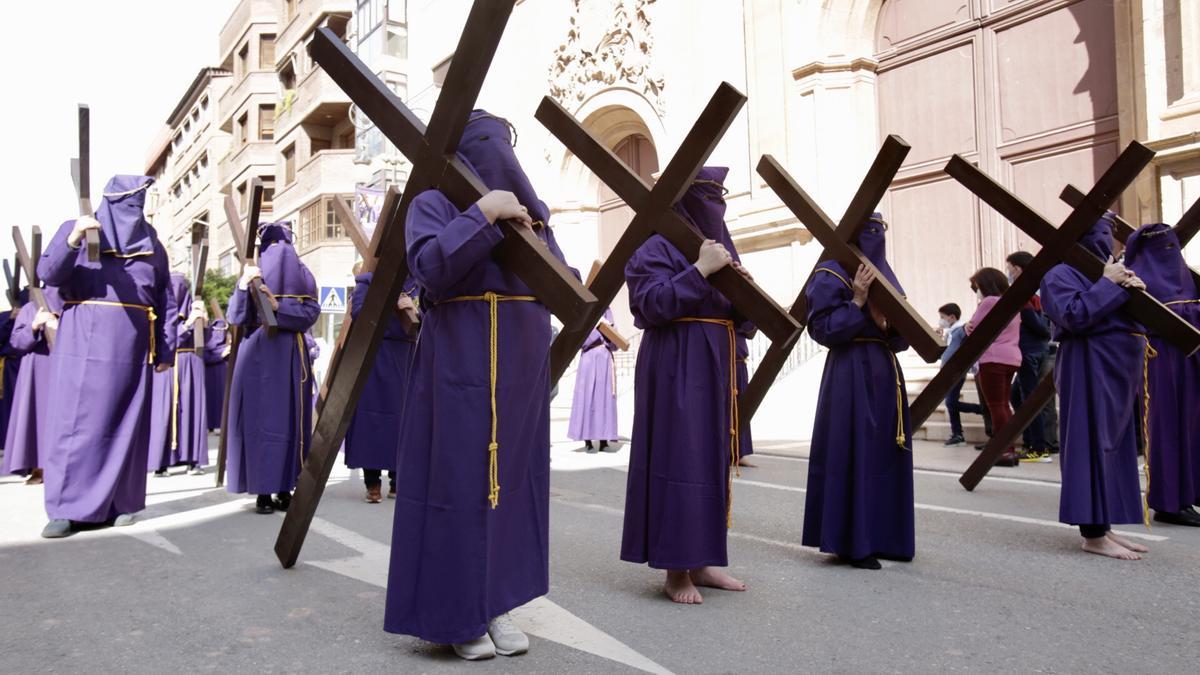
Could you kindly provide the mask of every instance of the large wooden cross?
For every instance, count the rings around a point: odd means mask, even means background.
[[[14,269],[6,258],[3,262],[3,268],[7,283],[7,289],[6,294],[10,302],[11,312],[14,316],[20,310],[19,301],[19,281],[20,267],[19,265]]]
[[[194,299],[202,299],[202,294],[207,264],[208,248],[207,235],[198,230],[194,230],[192,245],[192,281],[191,286]],[[202,349],[204,341],[205,319],[199,318],[193,324],[193,331],[196,346]],[[181,314],[190,315],[191,307],[181,309]]]
[[[535,114],[538,120],[634,211],[635,215],[589,286],[600,300],[582,325],[564,328],[554,341],[551,351],[551,382],[557,382],[624,283],[624,268],[630,258],[655,233],[662,236],[690,261],[695,261],[705,237],[672,208],[685,193],[746,101],[746,97],[729,83],[721,83],[655,184],[650,186],[553,99],[545,96]],[[729,300],[737,311],[752,322],[774,342],[790,345],[800,336],[800,326],[765,291],[730,266],[708,276],[708,281]]]
[[[233,237],[235,254],[239,260],[243,271],[245,266],[254,262],[258,227],[264,189],[258,177],[251,179],[250,190],[250,202],[246,221],[243,226],[242,218],[232,196],[227,195],[224,202],[227,221]],[[234,369],[241,341],[244,336],[242,326],[226,325],[231,347],[228,358],[222,409],[221,431],[217,459],[216,485],[220,488],[224,483],[229,431],[229,419]],[[260,278],[250,281],[247,293],[250,301],[254,302],[261,325],[270,338],[277,334],[278,322],[268,296],[262,287]]]
[[[830,240],[817,263],[840,258],[848,272],[856,270],[860,262],[854,243],[893,181],[910,149],[909,145],[896,135],[889,135],[836,227],[820,208],[784,171],[774,160],[764,157],[759,166],[759,171],[795,214],[823,244]],[[882,276],[877,276],[878,283],[872,285],[870,298],[881,308],[891,308],[889,316],[900,332],[927,362],[936,359],[943,349],[940,339],[928,328],[918,314]],[[792,345],[771,344],[739,401],[739,414],[743,420],[751,420],[790,354]],[[807,323],[808,304],[805,289],[815,273],[815,268],[800,289],[788,312],[803,326]]]
[[[36,270],[36,260],[40,257],[42,234],[39,226],[34,226],[32,232],[32,238],[33,255],[31,256],[18,226],[13,226],[12,231],[13,240],[16,249],[17,271],[24,269],[26,275],[29,279],[30,296],[40,310],[53,313],[40,285]],[[53,350],[57,330],[49,326],[44,326],[44,332],[48,347]]]
[[[362,390],[368,378],[377,350],[408,274],[405,237],[405,217],[412,200],[421,192],[436,187],[459,209],[465,210],[490,190],[455,153],[516,0],[477,0],[472,6],[428,127],[328,29],[318,30],[308,48],[311,56],[401,153],[414,164],[396,210],[382,215],[378,225],[378,264],[357,319],[350,324],[343,351],[329,371],[326,401],[316,422],[310,451],[274,549],[284,568],[295,564]],[[494,259],[518,276],[541,302],[568,327],[579,326],[598,301],[530,229],[511,221],[498,221],[504,240],[491,250]]]
[[[378,236],[382,230],[378,227],[369,235],[347,201],[339,198],[334,200],[334,205],[343,226],[353,242],[361,258],[361,273],[373,273],[378,263],[376,252],[378,248]],[[397,313],[405,333],[414,337],[419,331],[420,319],[416,310],[411,308]],[[388,187],[381,208],[381,213],[394,210],[401,196],[395,187]],[[348,324],[344,324],[343,329],[348,328]]]
[[[90,110],[87,104],[78,104],[77,114],[78,118],[78,157],[71,159],[70,166],[78,197],[80,216],[93,217],[94,213],[90,197]],[[90,262],[97,262],[100,258],[100,245],[99,232],[95,230],[86,230],[85,235],[87,257]]]
[[[1059,263],[1117,198],[1150,162],[1155,153],[1134,142],[1126,149],[1100,178],[1091,191],[1088,201],[1075,208],[1058,229],[1049,224],[1050,238],[1045,239],[1041,250],[954,354],[917,396],[910,409],[914,428],[919,428],[940,405],[949,391],[964,378],[973,365],[1037,291],[1043,276]],[[946,171],[987,203],[999,203],[999,193],[1009,194],[1003,188],[957,155],[947,164]],[[1032,213],[1030,208],[1021,203],[1022,211]],[[1020,203],[1019,199],[1010,195],[1010,199]]]
[[[1049,404],[1056,392],[1054,372],[1050,371],[1043,376],[1036,387],[1017,409],[1008,423],[1000,429],[993,429],[993,435],[977,458],[960,477],[959,481],[968,491],[973,491],[1004,452],[1015,443],[1017,438]],[[1174,227],[1181,246],[1185,246],[1200,230],[1200,199],[1183,216]],[[1091,199],[1069,184],[1059,196],[1069,205],[1078,208]],[[1114,237],[1124,243],[1136,229],[1117,215],[1114,219]],[[1189,270],[1194,279],[1200,277],[1195,270]],[[1018,278],[1018,282],[1027,274],[1026,270]],[[1181,346],[1184,351],[1188,351],[1187,347]]]

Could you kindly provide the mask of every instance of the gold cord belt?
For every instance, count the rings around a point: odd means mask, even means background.
[[[178,357],[179,353],[195,353],[196,349],[194,348],[177,348],[175,352],[175,358],[172,370],[172,395],[171,434],[172,442],[171,449],[174,450],[178,448],[178,426],[179,404],[179,380]]]
[[[887,350],[892,360],[896,386],[897,418],[896,444],[903,449],[907,449],[906,438],[903,419],[904,399],[903,391],[898,360],[888,344],[885,340],[877,338],[855,338],[852,342],[859,343],[875,343],[883,345]]]
[[[740,425],[738,403],[736,340],[735,326],[733,320],[712,318],[685,317],[674,320],[681,323],[703,323],[721,326],[727,330],[729,350],[730,436],[730,466],[727,472],[727,503],[726,524],[727,528],[732,526],[733,479],[735,474],[740,478]]]
[[[103,300],[85,300],[83,301],[68,301],[64,304],[68,306],[77,305],[86,305],[116,307],[120,308],[137,309],[146,312],[149,325],[149,350],[148,363],[152,365],[155,363],[156,347],[153,323],[158,318],[152,306]]]
[[[490,407],[491,421],[490,442],[488,446],[489,462],[489,481],[488,500],[492,509],[498,508],[500,488],[498,477],[498,418],[496,397],[498,370],[498,303],[507,301],[536,302],[536,298],[532,296],[514,296],[497,294],[489,291],[481,295],[457,296],[441,301],[441,303],[481,301],[489,303],[489,329]]]
[[[1151,473],[1150,460],[1150,432],[1149,428],[1151,397],[1149,385],[1149,361],[1159,355],[1152,346],[1149,337],[1143,333],[1132,333],[1135,337],[1139,337],[1145,340],[1145,346],[1143,362],[1143,402],[1142,435],[1144,454],[1144,469],[1147,485],[1146,491],[1142,495],[1142,500],[1144,525],[1149,529],[1151,528],[1151,521],[1149,513],[1148,496],[1150,488]]]
[[[4,398],[4,386],[3,375],[6,364],[6,357],[0,355],[0,398]]]

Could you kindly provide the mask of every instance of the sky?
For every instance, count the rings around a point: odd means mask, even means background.
[[[5,4],[5,36],[0,42],[0,128],[8,133],[0,153],[0,179],[6,204],[0,224],[0,256],[11,260],[14,249],[10,227],[20,225],[27,238],[32,224],[40,225],[47,241],[62,222],[79,214],[68,161],[77,154],[77,103],[87,103],[91,110],[91,193],[95,204],[108,178],[115,174],[141,174],[153,139],[201,67],[216,65],[219,33],[238,0],[57,0]]]

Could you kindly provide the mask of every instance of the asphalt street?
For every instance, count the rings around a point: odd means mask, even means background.
[[[518,620],[533,637],[530,654],[467,665],[445,648],[381,631],[392,509],[363,503],[360,477],[338,469],[296,569],[282,570],[271,550],[282,516],[253,514],[251,500],[212,489],[212,475],[150,478],[149,506],[133,527],[82,532],[64,540],[42,540],[41,487],[25,487],[15,476],[0,481],[0,672],[255,672],[516,672],[549,673],[668,672],[681,673],[904,672],[1195,672],[1200,655],[1194,632],[1200,620],[1200,531],[1168,526],[1119,528],[1153,549],[1142,562],[1118,562],[1082,553],[1077,533],[1056,523],[1058,484],[1010,475],[988,478],[974,494],[961,490],[955,473],[924,469],[916,473],[917,558],[911,563],[887,563],[881,572],[853,570],[799,544],[807,464],[801,456],[760,456],[736,484],[735,523],[730,535],[731,572],[750,585],[745,594],[706,590],[703,606],[675,606],[661,595],[659,573],[618,560],[627,452],[588,456],[562,444],[554,448],[551,525],[551,593],[519,611]]]

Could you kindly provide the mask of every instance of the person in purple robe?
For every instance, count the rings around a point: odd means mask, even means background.
[[[265,223],[259,226],[259,266],[247,265],[228,305],[227,320],[245,331],[235,364],[230,396],[227,490],[231,493],[257,494],[256,512],[265,514],[289,508],[291,494],[311,442],[313,377],[304,335],[321,315],[314,276],[300,260],[292,244],[293,235],[289,223]],[[261,328],[257,309],[247,290],[251,280],[261,278],[278,318],[278,333],[272,338]]]
[[[227,361],[229,350],[227,325],[225,319],[215,319],[206,326],[206,339],[203,352],[205,367],[205,389],[207,426],[209,431],[214,431],[220,428],[222,415],[222,408],[228,365]]]
[[[146,190],[154,181],[148,176],[117,176],[109,180],[94,218],[84,216],[64,223],[47,245],[38,264],[38,276],[45,284],[57,287],[64,306],[50,360],[49,399],[57,412],[46,421],[43,463],[46,511],[50,521],[41,535],[50,539],[72,534],[74,523],[129,524],[145,504],[149,434],[151,371],[166,371],[174,359],[165,336],[169,282],[167,254],[143,214]],[[99,230],[101,259],[91,263],[82,242],[86,230]]]
[[[12,309],[0,315],[0,443],[6,438],[13,401],[16,382],[18,378],[23,355],[23,351],[12,344],[11,338],[18,312],[28,299],[28,291],[22,288]]]
[[[52,311],[48,312],[40,310],[35,302],[27,302],[21,309],[15,321],[8,345],[21,354],[22,368],[11,391],[12,408],[4,445],[5,451],[0,473],[28,476],[26,485],[42,484],[41,458],[46,453],[39,445],[39,439],[44,443],[44,428],[49,415],[47,392],[50,368],[49,349],[45,334],[46,329],[58,330],[58,316],[62,311],[62,301],[55,288],[45,287],[42,291]]]
[[[417,335],[408,335],[396,313],[392,313],[367,381],[361,394],[345,439],[345,461],[348,468],[362,468],[366,491],[365,502],[374,504],[382,502],[382,472],[386,469],[389,480],[388,498],[396,499],[396,465],[399,448],[400,419]],[[355,275],[356,284],[351,299],[352,320],[361,311],[373,273],[369,272]],[[415,310],[416,282],[409,276],[397,304],[397,312]]]
[[[862,265],[853,276],[838,262],[820,262],[805,290],[809,305],[807,326],[812,339],[829,349],[820,387],[811,446],[802,539],[803,545],[819,548],[860,569],[881,570],[880,558],[910,562],[915,553],[912,433],[905,379],[896,354],[909,348],[907,343],[868,300],[868,291],[875,278],[872,270]],[[880,213],[874,213],[857,238],[857,246],[877,270],[901,293],[905,292],[886,259],[886,225]]]
[[[179,327],[183,319],[182,315],[190,309],[190,293],[185,275],[172,272],[169,283],[167,315],[165,319],[165,340],[176,356],[171,368],[164,373],[155,373],[152,378],[152,405],[148,462],[148,471],[154,472],[154,477],[167,477],[167,468],[176,465],[176,422],[175,416],[177,397],[176,384],[177,380],[176,367],[178,361]]]
[[[1105,215],[1078,243],[1106,263],[1103,276],[1094,282],[1070,265],[1058,264],[1042,279],[1040,293],[1045,313],[1055,323],[1054,336],[1060,343],[1054,376],[1060,399],[1060,463],[1062,476],[1059,520],[1079,527],[1085,551],[1118,559],[1137,560],[1147,549],[1111,532],[1111,525],[1143,522],[1143,513],[1137,462],[1138,406],[1143,396],[1143,373],[1152,352],[1142,326],[1120,310],[1128,298],[1127,288],[1144,288],[1144,283],[1131,270],[1113,260],[1112,221]]]
[[[733,474],[737,469],[740,437],[737,418],[737,335],[750,336],[755,330],[709,282],[706,277],[730,264],[744,272],[724,220],[727,167],[704,167],[674,208],[706,239],[695,264],[659,235],[651,236],[626,264],[625,273],[635,325],[644,330],[635,372],[635,407],[620,559],[666,571],[665,594],[674,602],[697,605],[703,601],[698,585],[737,592],[747,586],[718,568],[728,566],[727,531],[732,522]]]
[[[414,198],[406,219],[408,261],[412,275],[420,287],[424,309],[420,338],[415,348],[400,433],[396,503],[384,630],[452,646],[460,657],[472,660],[524,653],[529,639],[517,628],[507,612],[548,592],[549,430],[549,380],[550,314],[516,275],[493,260],[490,252],[504,237],[496,222],[505,219],[532,230],[561,261],[563,256],[548,225],[549,211],[536,195],[512,148],[514,136],[507,121],[476,109],[466,125],[458,150],[460,157],[492,191],[462,212],[438,190],[428,190]]]
[[[749,351],[749,344],[746,336],[739,334],[737,338],[737,390],[739,395],[747,390],[750,378],[748,365]],[[739,424],[739,457],[738,466],[742,468],[756,468],[758,464],[748,459],[754,453],[751,424]]]
[[[586,452],[593,453],[598,452],[592,441],[599,441],[599,451],[617,451],[610,443],[617,440],[617,411],[615,365],[613,354],[617,345],[602,334],[598,328],[594,328],[583,343],[576,378],[572,409],[568,427],[568,437],[577,441],[584,441]],[[611,309],[606,309],[602,320],[612,325],[614,321]]]
[[[1154,511],[1154,521],[1200,528],[1200,514],[1193,508],[1200,500],[1200,423],[1196,420],[1200,409],[1200,355],[1188,356],[1161,336],[1150,331],[1150,343],[1157,356],[1149,362],[1148,398],[1149,402],[1148,459],[1150,465],[1147,503]],[[1200,292],[1182,255],[1182,249],[1176,233],[1166,224],[1157,223],[1143,226],[1126,241],[1125,264],[1144,282],[1149,293],[1195,326],[1200,327]]]
[[[190,292],[187,297],[189,301],[180,304],[181,324],[178,328],[176,358],[172,370],[174,378],[173,437],[171,452],[172,465],[185,465],[190,475],[202,475],[209,461],[205,363],[202,353],[206,346],[207,326],[199,337],[195,330],[198,321],[207,321],[207,311],[202,300],[192,300]]]

